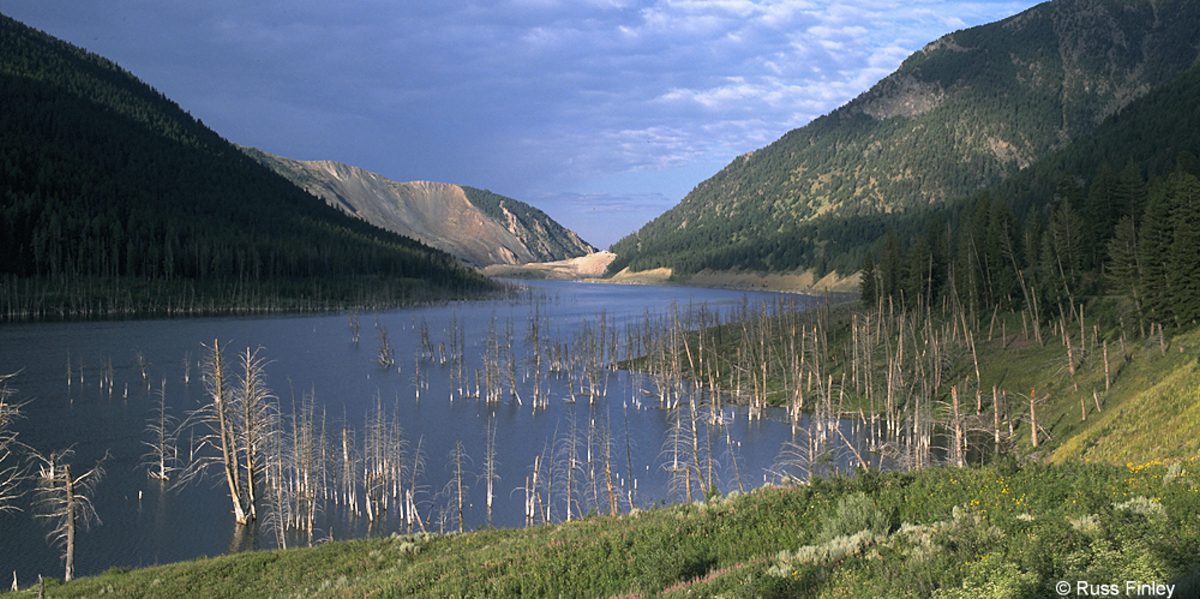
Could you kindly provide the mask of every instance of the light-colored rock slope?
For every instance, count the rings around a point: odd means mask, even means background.
[[[567,280],[593,279],[603,276],[608,266],[616,256],[611,252],[599,251],[586,255],[563,260],[515,265],[505,265],[499,264],[491,265],[483,269],[484,274],[495,277]]]
[[[566,229],[539,210],[513,199],[455,184],[423,181],[398,182],[362,168],[331,161],[298,161],[247,148],[248,154],[331,205],[382,228],[417,239],[477,266],[562,260],[593,253],[595,249],[572,231]]]

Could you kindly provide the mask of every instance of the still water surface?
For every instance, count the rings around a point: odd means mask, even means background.
[[[744,304],[776,305],[778,294],[678,287],[600,285],[562,282],[530,282],[520,297],[361,314],[361,342],[353,345],[346,314],[141,321],[10,324],[0,326],[0,372],[21,371],[13,384],[25,406],[17,428],[22,442],[43,452],[74,446],[77,470],[109,454],[94,503],[102,523],[79,535],[75,567],[80,575],[275,545],[274,538],[261,526],[243,531],[234,525],[223,481],[215,477],[179,490],[166,489],[140,466],[148,437],[145,426],[158,407],[137,366],[136,354],[144,356],[153,390],[165,379],[168,408],[178,417],[199,406],[204,392],[196,364],[204,344],[220,338],[232,365],[235,351],[260,346],[269,361],[268,382],[286,413],[293,399],[312,391],[334,430],[344,420],[359,430],[376,397],[397,413],[410,447],[419,440],[426,459],[422,500],[427,524],[436,531],[448,497],[440,492],[452,476],[447,459],[456,441],[462,441],[470,458],[470,502],[464,519],[469,529],[485,525],[484,485],[479,479],[487,421],[495,419],[499,474],[493,524],[511,527],[524,525],[522,488],[535,456],[575,419],[581,432],[592,422],[608,422],[620,454],[618,476],[624,481],[637,480],[636,503],[644,507],[670,500],[662,445],[671,421],[641,378],[622,372],[611,375],[607,398],[594,404],[564,402],[566,380],[550,378],[553,398],[547,410],[535,413],[529,406],[532,381],[521,382],[524,406],[507,397],[499,406],[468,398],[451,401],[450,367],[424,366],[428,386],[417,400],[413,383],[414,357],[420,348],[419,327],[426,322],[434,344],[448,340],[453,319],[463,324],[468,371],[479,368],[491,319],[501,333],[511,321],[516,355],[523,359],[528,319],[535,301],[547,327],[541,334],[547,343],[569,342],[586,322],[595,323],[601,311],[618,332],[645,316],[703,303],[712,309],[729,312]],[[792,430],[777,412],[749,422],[740,408],[726,408],[731,452],[722,438],[714,448],[723,492],[737,488],[731,469],[735,458],[746,487],[761,485]],[[58,551],[46,544],[47,523],[33,517],[28,493],[21,512],[0,514],[0,575],[16,570],[23,586],[38,575],[63,576]],[[366,519],[329,506],[319,518],[317,537],[347,538],[390,533],[401,528],[394,518],[368,526]],[[376,320],[389,329],[399,369],[384,370],[376,363]],[[101,373],[111,359],[115,380],[113,397],[100,387]],[[183,384],[185,359],[191,363],[191,384]],[[801,307],[821,300],[790,295]],[[74,381],[67,386],[68,358]]]

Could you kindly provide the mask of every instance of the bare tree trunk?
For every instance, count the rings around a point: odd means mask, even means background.
[[[456,442],[454,453],[455,485],[456,493],[456,501],[458,521],[458,530],[461,534],[465,530],[464,519],[464,496],[463,473],[463,463],[465,452],[461,441]]]
[[[498,476],[496,472],[497,467],[495,443],[496,433],[496,423],[492,419],[487,428],[485,434],[485,462],[484,462],[486,493],[486,516],[488,528],[492,526],[492,515],[494,492],[494,484]]]
[[[75,482],[72,476],[71,466],[67,464],[62,465],[64,485],[64,503],[65,551],[64,558],[65,566],[64,581],[69,582],[74,578],[74,562],[76,527],[76,509]]]
[[[961,467],[965,465],[963,446],[963,430],[961,417],[960,413],[958,391],[956,386],[951,387],[954,434],[954,454],[956,466]]]
[[[999,397],[996,386],[993,386],[993,420],[994,442],[994,449],[995,455],[999,455],[1001,448],[1000,409]]]
[[[1036,396],[1036,390],[1035,388],[1031,390],[1029,398],[1030,424],[1031,426],[1031,442],[1034,449],[1038,448],[1039,443],[1038,432],[1038,428],[1036,416],[1035,400]]]
[[[243,504],[240,481],[232,422],[228,414],[229,399],[223,371],[222,356],[218,339],[214,339],[211,354],[210,370],[206,379],[213,381],[209,391],[215,412],[223,470],[227,483],[236,523],[243,525],[248,523],[250,518]]]

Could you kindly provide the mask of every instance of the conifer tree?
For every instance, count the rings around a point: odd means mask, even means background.
[[[1171,221],[1173,199],[1166,184],[1160,183],[1151,187],[1139,231],[1139,261],[1141,276],[1140,286],[1144,300],[1144,315],[1153,323],[1163,323],[1171,318],[1167,269],[1167,259],[1172,246],[1173,228]]]
[[[1132,217],[1127,215],[1121,218],[1115,228],[1114,234],[1107,244],[1108,261],[1104,273],[1109,289],[1119,294],[1126,295],[1133,301],[1136,315],[1140,322],[1143,318],[1143,304],[1141,288],[1142,276],[1139,259],[1137,231]]]
[[[1170,305],[1176,321],[1180,326],[1187,326],[1200,321],[1200,180],[1189,174],[1178,172],[1171,177],[1168,185],[1174,202],[1171,217],[1173,228],[1173,236],[1167,266],[1167,281]]]
[[[865,257],[862,269],[862,278],[860,282],[860,297],[864,305],[869,306],[874,305],[878,297],[877,284],[877,273],[874,260],[869,252]]]

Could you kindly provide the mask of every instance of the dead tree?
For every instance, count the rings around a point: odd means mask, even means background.
[[[184,385],[190,385],[191,371],[192,362],[190,352],[185,351],[182,360],[182,367],[183,373],[182,378]]]
[[[692,475],[694,471],[692,457],[689,453],[688,427],[685,425],[682,406],[670,410],[671,425],[664,440],[662,454],[665,458],[662,468],[669,476],[669,490],[689,503],[693,500],[692,481]]]
[[[485,452],[482,478],[486,488],[486,518],[488,527],[492,527],[492,514],[495,482],[500,478],[497,472],[498,466],[496,455],[496,423],[493,418],[488,424],[485,430]]]
[[[142,351],[139,350],[135,352],[134,360],[140,376],[147,390],[149,390],[150,383],[149,378],[149,362]]]
[[[452,499],[456,507],[457,527],[460,533],[464,532],[465,528],[464,518],[465,498],[468,488],[464,483],[466,462],[469,458],[461,441],[457,441],[450,455],[452,474],[453,478],[448,484],[453,494]]]
[[[238,434],[238,444],[241,455],[249,519],[253,520],[256,516],[257,490],[256,486],[262,477],[264,457],[260,451],[276,428],[271,425],[276,412],[275,397],[265,385],[265,372],[266,360],[259,356],[259,350],[251,351],[248,347],[240,356],[241,372],[234,396],[236,411],[235,430]]]
[[[178,469],[176,439],[178,431],[178,424],[176,418],[169,413],[167,408],[165,391],[166,379],[160,382],[160,388],[157,394],[159,399],[156,413],[147,421],[146,431],[151,440],[142,442],[149,449],[143,456],[143,463],[147,470],[147,474],[149,478],[165,482],[169,481],[174,472]]]
[[[425,461],[422,449],[423,437],[419,437],[411,458],[408,472],[409,482],[404,492],[404,518],[407,529],[411,531],[414,525],[418,526],[422,532],[426,531],[424,520],[420,514],[419,508],[418,495],[424,492],[426,486],[419,484],[425,468]]]
[[[225,374],[225,368],[219,340],[214,338],[213,345],[205,348],[207,353],[201,368],[206,387],[206,403],[188,416],[188,423],[201,429],[203,433],[196,441],[196,446],[191,449],[192,459],[177,484],[186,484],[203,477],[211,469],[220,468],[226,483],[235,522],[242,525],[249,523],[251,519],[243,489],[241,471],[239,467],[233,411],[233,392]]]
[[[91,498],[96,486],[104,474],[103,459],[88,470],[76,476],[68,462],[73,455],[72,448],[44,455],[35,453],[34,458],[38,462],[37,485],[39,499],[37,516],[49,522],[52,527],[47,540],[61,548],[64,565],[64,580],[70,582],[74,576],[76,537],[80,529],[86,530],[92,523],[100,523]]]
[[[19,510],[14,501],[21,496],[20,485],[24,478],[25,471],[17,461],[14,451],[18,446],[18,433],[13,430],[13,425],[20,417],[21,406],[10,402],[10,398],[15,394],[15,389],[11,388],[8,383],[16,374],[0,375],[0,512]]]
[[[578,476],[583,466],[578,454],[579,449],[578,426],[574,409],[569,414],[568,432],[560,442],[558,451],[561,463],[558,469],[566,478],[561,481],[562,487],[562,494],[565,500],[566,520],[571,522],[577,514],[581,515],[582,511],[578,500],[579,490]]]
[[[357,313],[351,313],[348,317],[348,325],[351,335],[351,342],[356,346],[359,344],[361,328],[359,317]]]
[[[242,372],[232,385],[226,377],[219,341],[215,339],[203,368],[207,399],[206,404],[189,415],[188,423],[204,431],[192,453],[193,457],[177,484],[186,484],[203,477],[212,469],[220,468],[225,478],[235,520],[239,524],[247,524],[256,518],[257,484],[262,478],[264,458],[262,450],[275,430],[273,420],[277,412],[274,396],[265,385],[265,360],[259,356],[259,350],[246,349],[240,357]]]
[[[1031,435],[1031,444],[1034,449],[1038,448],[1039,444],[1038,427],[1036,416],[1036,388],[1033,388],[1029,396],[1029,404]]]
[[[377,361],[380,366],[385,369],[389,369],[395,366],[396,362],[394,352],[390,344],[387,328],[376,320],[376,326],[379,342],[379,346],[377,354]]]

